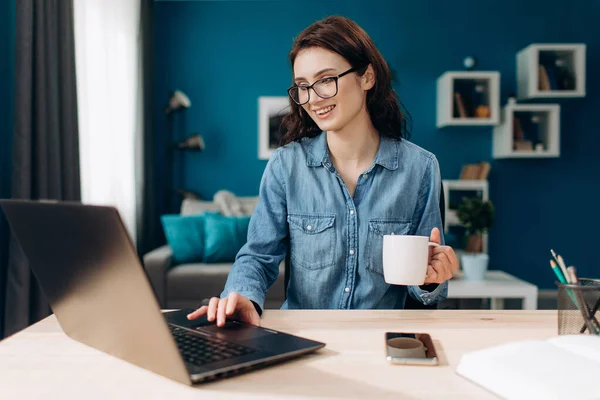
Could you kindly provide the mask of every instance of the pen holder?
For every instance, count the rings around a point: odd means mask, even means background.
[[[598,310],[600,306],[600,280],[596,279],[587,279],[581,278],[578,284],[562,284],[557,282],[558,290],[558,335],[581,334],[585,333],[599,335],[600,333],[600,327],[599,320],[600,314]]]

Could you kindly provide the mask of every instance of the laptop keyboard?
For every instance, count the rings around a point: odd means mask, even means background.
[[[252,353],[254,350],[237,344],[216,338],[209,338],[194,334],[185,329],[169,324],[169,327],[175,339],[181,354],[186,362],[195,365],[202,365]]]

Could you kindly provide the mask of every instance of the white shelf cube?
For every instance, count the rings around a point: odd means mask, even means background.
[[[485,126],[498,124],[500,119],[499,92],[499,84],[500,76],[499,72],[493,71],[460,71],[456,72],[447,72],[440,76],[437,81],[437,128],[448,126]],[[489,107],[489,117],[479,117],[473,116],[474,110],[467,106],[473,93],[466,93],[461,89],[461,85],[467,87],[472,86],[477,95],[482,97],[481,100],[483,104]],[[463,104],[465,107],[465,116],[461,117],[457,107],[455,94],[458,90],[463,97]],[[477,91],[477,89],[486,89],[483,93]]]
[[[582,44],[531,44],[517,53],[516,59],[517,69],[517,99],[585,97],[586,93],[586,45]],[[573,89],[561,89],[556,79],[561,69],[554,68],[547,72],[550,84],[556,88],[548,90],[541,90],[540,75],[540,56],[542,60],[549,57],[562,60],[562,68],[566,68],[569,74],[575,80]]]
[[[457,216],[457,211],[454,209],[450,209],[450,191],[478,191],[482,200],[489,200],[489,185],[487,180],[443,180],[444,199],[445,215],[445,231],[448,232],[451,226],[463,226]],[[488,254],[488,236],[487,233],[482,236],[483,252]]]
[[[523,104],[509,103],[502,109],[502,121],[501,125],[494,127],[493,140],[493,158],[547,158],[560,156],[560,106],[557,104]],[[514,148],[515,142],[514,138],[515,130],[515,116],[522,122],[528,118],[537,117],[537,123],[528,124],[532,126],[537,125],[536,132],[537,139],[541,144],[541,148],[537,149],[535,147],[536,138],[531,136],[531,132],[522,127],[525,140],[532,141],[532,149],[528,150],[518,150]]]

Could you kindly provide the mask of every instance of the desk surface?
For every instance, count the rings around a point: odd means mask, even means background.
[[[223,380],[191,387],[179,384],[83,345],[67,337],[52,316],[5,340],[0,343],[0,386],[3,398],[160,398],[209,398],[214,399],[238,397],[251,398],[393,398],[412,399],[435,398],[486,399],[495,397],[456,374],[455,370],[462,353],[516,340],[543,339],[557,335],[557,311],[471,311],[461,310],[409,311],[370,310],[366,311],[292,311],[266,310],[261,322],[263,326],[325,342],[328,346],[316,353],[278,365]],[[389,365],[385,359],[383,338],[385,331],[429,332],[434,340],[442,365],[436,367]]]

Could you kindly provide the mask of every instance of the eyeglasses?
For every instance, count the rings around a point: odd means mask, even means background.
[[[290,87],[287,91],[292,100],[299,105],[307,104],[310,100],[310,89],[312,88],[316,95],[324,99],[331,98],[337,95],[338,89],[338,80],[343,76],[361,69],[363,67],[354,67],[336,76],[322,78],[316,81],[311,85],[297,85]]]

